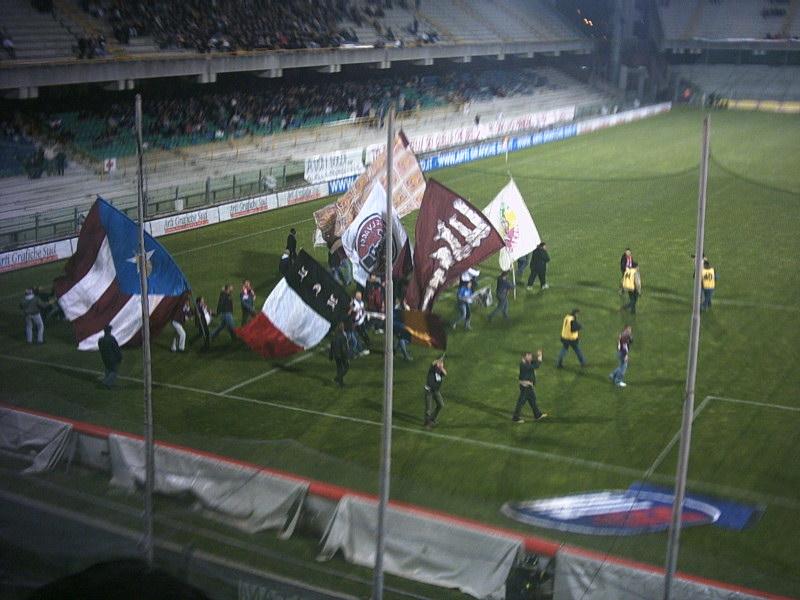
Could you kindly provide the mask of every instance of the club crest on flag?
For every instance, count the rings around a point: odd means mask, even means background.
[[[513,179],[509,182],[483,211],[484,214],[501,235],[507,251],[511,259],[515,260],[532,252],[541,241],[538,231],[531,215]]]
[[[508,205],[504,203],[500,206],[501,224],[500,232],[503,238],[506,248],[513,249],[516,245],[520,235],[518,218],[516,212]]]
[[[369,273],[379,270],[383,256],[382,252],[386,229],[382,214],[371,213],[357,225],[356,236],[356,252],[360,267]],[[392,244],[392,257],[393,263],[397,256],[397,244],[393,235]]]

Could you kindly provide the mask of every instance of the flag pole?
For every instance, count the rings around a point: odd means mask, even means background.
[[[390,482],[393,388],[393,325],[394,295],[392,274],[393,260],[393,206],[392,202],[394,126],[395,109],[393,104],[389,111],[387,126],[387,151],[386,216],[384,224],[385,288],[385,307],[384,392],[383,417],[378,509],[377,514],[377,533],[372,600],[383,600],[384,575],[383,569],[385,546],[386,514],[389,495]]]
[[[676,572],[681,524],[681,517],[685,495],[694,409],[695,387],[700,329],[700,304],[702,277],[702,269],[707,192],[710,132],[710,118],[707,114],[703,122],[698,202],[693,293],[692,318],[690,331],[688,364],[676,479],[674,499],[667,552],[664,585],[664,600],[670,599],[672,581]]]
[[[144,232],[145,218],[143,172],[142,113],[141,94],[137,94],[135,100],[135,118],[138,167],[137,200],[139,228],[138,266],[141,290],[142,326],[142,346],[144,381],[145,490],[144,495],[144,526],[143,549],[148,566],[152,568],[153,564],[153,503],[154,457],[152,389],[152,378],[150,344],[147,257]]]

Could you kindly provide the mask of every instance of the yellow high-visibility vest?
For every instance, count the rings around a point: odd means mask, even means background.
[[[630,292],[635,290],[635,277],[636,269],[628,267],[625,271],[622,278],[622,286],[624,290]]]
[[[702,269],[702,285],[703,289],[715,289],[715,271],[713,267],[707,269],[705,268]]]
[[[577,340],[579,336],[579,331],[572,331],[571,328],[572,323],[575,319],[574,315],[569,314],[564,317],[561,334],[561,338],[567,340]]]

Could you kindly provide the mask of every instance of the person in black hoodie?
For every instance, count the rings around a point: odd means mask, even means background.
[[[329,356],[330,360],[335,360],[337,372],[334,380],[340,387],[344,386],[344,377],[349,369],[350,346],[344,322],[340,322],[331,341]]]
[[[117,371],[123,358],[118,342],[111,332],[113,327],[109,324],[104,327],[104,336],[99,339],[98,343],[98,347],[105,370],[105,375],[101,380],[103,385],[107,388],[113,387],[117,377]]]
[[[531,272],[527,282],[527,288],[531,289],[537,277],[539,278],[541,289],[544,290],[550,288],[546,282],[546,276],[547,264],[550,260],[547,250],[545,242],[540,242],[531,255]]]
[[[535,371],[541,365],[543,354],[541,349],[538,349],[535,362],[531,352],[526,352],[522,354],[522,359],[519,366],[519,395],[512,418],[513,423],[525,423],[521,416],[521,411],[527,402],[532,408],[535,420],[537,421],[547,417],[547,413],[542,413],[537,406],[536,400],[537,400],[534,387],[536,382]]]

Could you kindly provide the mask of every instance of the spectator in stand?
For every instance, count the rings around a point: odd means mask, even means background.
[[[0,30],[0,36],[2,39],[2,43],[3,49],[7,54],[9,59],[16,59],[16,54],[15,45],[10,35],[3,30]]]

